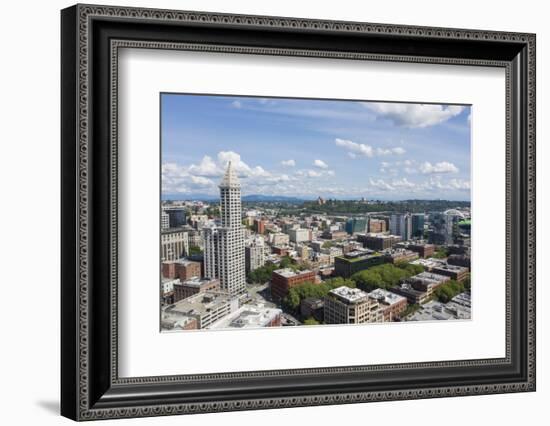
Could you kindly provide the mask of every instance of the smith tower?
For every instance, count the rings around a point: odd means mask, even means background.
[[[244,231],[242,225],[241,200],[241,189],[238,177],[229,162],[222,180],[219,186],[220,192],[220,203],[221,227],[204,228],[204,252],[205,272],[207,276],[219,278],[221,289],[237,296],[244,293],[246,289],[245,264]]]

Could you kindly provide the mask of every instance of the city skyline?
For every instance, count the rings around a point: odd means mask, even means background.
[[[342,199],[362,198],[388,200],[413,199],[442,199],[462,201],[470,201],[470,106],[448,105],[266,98],[162,94],[161,132],[162,136],[162,199],[217,198],[217,184],[230,160],[242,182],[242,195],[282,196],[309,199],[319,197]]]

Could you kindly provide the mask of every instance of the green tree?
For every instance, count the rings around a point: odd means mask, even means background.
[[[189,246],[189,255],[192,256],[196,255],[200,255],[204,252],[200,249],[200,247],[194,245],[190,245],[192,246]]]
[[[443,247],[439,247],[432,256],[434,258],[440,259],[448,257],[448,253],[447,249]]]
[[[320,323],[315,318],[311,317],[308,318],[303,321],[304,325],[319,325]]]
[[[297,311],[300,305],[302,300],[310,297],[317,298],[323,298],[333,289],[342,286],[346,286],[352,288],[356,288],[356,283],[352,280],[339,277],[330,279],[318,284],[310,282],[303,283],[291,288],[286,296],[283,300],[283,306],[292,311]]]
[[[465,291],[465,286],[462,282],[458,282],[454,280],[451,280],[443,284],[436,289],[434,293],[437,299],[442,303],[448,303],[452,298],[461,293]]]
[[[365,291],[370,292],[377,288],[388,289],[397,285],[401,280],[420,273],[424,270],[422,266],[418,265],[402,264],[395,265],[387,263],[387,264],[378,265],[356,273],[350,278],[355,281],[357,286]]]

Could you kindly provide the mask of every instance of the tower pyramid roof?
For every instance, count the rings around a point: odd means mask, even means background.
[[[232,166],[231,161],[229,161],[224,175],[222,180],[219,186],[228,188],[231,187],[240,187],[240,182],[238,177],[237,174]]]

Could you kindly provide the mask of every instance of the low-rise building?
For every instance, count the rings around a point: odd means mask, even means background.
[[[469,293],[461,293],[453,298],[449,303],[444,304],[440,302],[434,301],[429,302],[423,305],[420,310],[414,313],[408,320],[413,321],[448,320],[466,320],[471,319],[471,310],[470,297]]]
[[[273,271],[271,281],[271,294],[274,299],[279,300],[283,299],[291,288],[306,282],[317,283],[316,272],[308,270],[300,271],[294,271],[291,269],[287,268]]]
[[[288,230],[289,240],[295,243],[300,243],[308,241],[311,239],[311,234],[309,230],[307,229],[300,228],[296,228]]]
[[[165,305],[170,304],[174,302],[174,286],[180,283],[180,280],[177,278],[173,279],[169,278],[161,278],[161,290],[162,304]]]
[[[377,322],[381,321],[381,316],[378,311],[379,305],[377,301],[369,297],[367,293],[359,289],[342,286],[330,291],[328,295],[324,297],[324,320],[326,324],[356,324]]]
[[[358,234],[357,237],[357,241],[362,242],[366,248],[377,251],[380,251],[393,248],[393,246],[401,241],[401,237],[396,235],[376,234]]]
[[[432,271],[434,267],[447,264],[446,263],[446,261],[442,259],[433,258],[429,258],[425,259],[422,258],[409,262],[414,265],[419,265],[423,266],[425,270],[430,271]]]
[[[413,288],[411,284],[405,283],[396,286],[389,289],[390,292],[397,294],[406,298],[409,304],[421,304],[425,302],[430,298],[427,292],[417,290]]]
[[[442,275],[431,272],[425,271],[421,273],[406,279],[403,282],[410,284],[415,290],[421,291],[426,293],[428,298],[432,295],[434,290],[441,285],[450,280],[449,276]]]
[[[300,306],[300,313],[303,318],[308,318],[312,317],[318,321],[323,321],[324,317],[324,302],[323,298],[308,297],[302,300]]]
[[[369,293],[369,297],[377,301],[379,305],[379,310],[383,321],[388,322],[395,320],[396,318],[400,318],[400,316],[407,307],[407,298],[380,288],[379,288]]]
[[[329,263],[332,264],[334,263],[336,257],[339,256],[343,255],[343,250],[339,247],[332,246],[332,247],[325,248],[321,250],[321,253],[329,256]]]
[[[343,256],[337,257],[334,259],[335,271],[335,275],[346,278],[350,278],[355,273],[386,262],[386,259],[382,255],[372,252],[357,251],[355,252],[350,252]]]
[[[225,292],[203,292],[179,301],[165,308],[162,313],[162,320],[167,321],[178,320],[184,317],[196,318],[198,330],[208,328],[217,321],[237,310],[239,306],[238,298]]]
[[[323,241],[315,240],[310,243],[311,248],[316,252],[321,252],[322,249],[325,242]]]
[[[469,269],[471,265],[471,263],[470,256],[457,254],[452,254],[454,255],[449,255],[447,259],[447,263],[450,265],[460,266],[465,267]]]
[[[220,283],[218,279],[193,277],[189,279],[182,282],[175,283],[173,287],[174,295],[174,303],[192,296],[198,293],[203,293],[209,291],[218,291],[220,287]]]
[[[290,248],[287,246],[272,246],[272,252],[282,257],[286,256],[289,254]]]
[[[241,307],[237,310],[229,315],[226,316],[210,326],[209,329],[246,329],[253,328],[276,327],[281,326],[281,318],[282,310],[277,308],[270,308],[259,305],[254,305],[248,304]]]
[[[419,255],[413,251],[401,248],[396,248],[394,249],[388,249],[383,251],[383,255],[385,258],[386,262],[391,263],[409,262],[413,260],[418,259]]]
[[[431,256],[435,253],[435,245],[431,244],[416,242],[401,242],[396,244],[396,248],[402,248],[410,250],[416,252],[422,258],[427,258]]]
[[[290,240],[289,235],[282,233],[270,233],[268,237],[268,241],[271,245],[276,246],[286,246],[289,244]]]
[[[347,232],[339,230],[328,230],[324,232],[323,232],[322,236],[324,239],[333,240],[341,240],[347,238],[348,236]]]
[[[439,274],[448,276],[452,279],[457,281],[461,281],[465,279],[469,273],[469,269],[466,267],[453,265],[447,264],[442,264],[437,266],[432,269],[432,272]]]
[[[170,279],[178,278],[183,281],[184,281],[193,277],[201,277],[201,263],[193,261],[186,259],[177,259],[179,260],[167,261],[162,262],[162,274],[164,278],[172,278]]]
[[[173,317],[169,318],[165,318],[161,320],[161,328],[164,330],[178,331],[181,330],[194,330],[198,329],[198,324],[196,319],[191,317],[184,317],[177,318]]]

